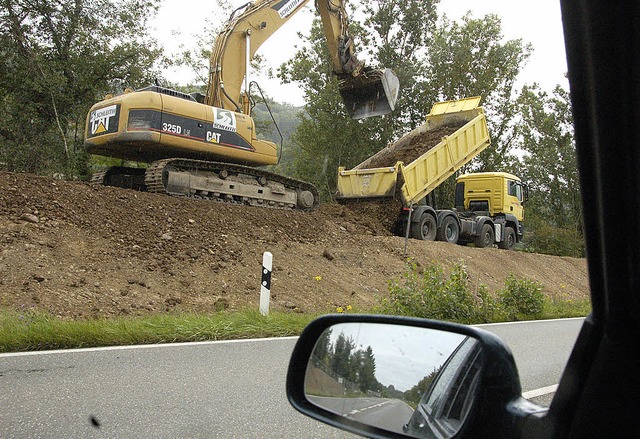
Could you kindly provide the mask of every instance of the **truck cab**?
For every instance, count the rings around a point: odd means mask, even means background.
[[[478,173],[465,174],[457,178],[455,193],[455,205],[459,210],[477,212],[488,212],[488,216],[494,216],[508,213],[514,215],[520,223],[524,218],[524,206],[528,193],[528,189],[518,176],[503,172],[484,172]]]
[[[500,248],[507,249],[512,249],[523,237],[524,204],[528,196],[528,188],[517,176],[503,172],[485,172],[465,174],[457,178],[455,193],[455,214],[459,221],[459,243],[474,242],[477,247],[485,247],[497,243]],[[439,211],[439,217],[444,214]]]

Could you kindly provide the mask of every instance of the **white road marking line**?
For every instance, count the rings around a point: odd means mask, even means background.
[[[494,323],[478,324],[470,325],[468,326],[481,327],[501,326],[510,325],[514,325],[526,323],[538,323],[557,322],[564,321],[581,320],[585,320],[585,317],[575,317],[571,318],[551,319],[540,320],[520,321],[515,321]]]
[[[220,344],[226,344],[286,340],[294,340],[300,338],[296,336],[278,337],[264,338],[246,339],[224,340],[193,342],[169,343],[136,345],[97,347],[90,348],[68,349],[49,350],[37,351],[0,353],[0,358],[28,356],[58,354],[65,354],[89,352],[111,351],[124,350],[144,349],[176,347],[186,346],[193,347],[205,345]]]
[[[360,413],[373,408],[377,408],[385,405],[391,402],[391,400],[387,400],[370,406],[364,407],[360,409],[355,409],[345,415],[348,416],[352,416],[356,414]]]
[[[522,396],[526,399],[529,399],[545,395],[547,394],[556,392],[558,385],[556,384],[557,385],[553,385],[537,389],[532,390],[527,392],[523,392]]]

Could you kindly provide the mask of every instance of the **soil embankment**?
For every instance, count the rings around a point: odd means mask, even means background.
[[[306,213],[239,206],[103,187],[95,188],[84,183],[62,181],[31,175],[0,172],[0,306],[12,308],[39,308],[66,318],[147,314],[176,310],[207,312],[217,309],[258,305],[262,256],[265,251],[273,253],[272,306],[276,309],[304,312],[334,312],[337,306],[367,309],[387,294],[388,280],[400,277],[405,269],[404,240],[388,233],[387,209],[363,204],[354,206],[324,205],[314,212]],[[437,262],[447,266],[463,261],[473,282],[487,284],[492,291],[501,288],[508,273],[517,273],[543,282],[547,294],[560,294],[566,298],[583,298],[589,295],[585,260],[500,250],[496,248],[479,249],[442,243],[409,240],[408,253],[419,265]]]

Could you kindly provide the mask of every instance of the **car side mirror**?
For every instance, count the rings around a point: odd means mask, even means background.
[[[512,437],[517,426],[516,418],[522,414],[516,408],[521,400],[521,388],[513,357],[508,347],[495,335],[478,328],[431,320],[386,316],[346,315],[328,315],[316,319],[305,328],[293,350],[287,377],[287,395],[294,408],[310,417],[348,431],[370,437],[414,437],[418,438],[487,437]]]

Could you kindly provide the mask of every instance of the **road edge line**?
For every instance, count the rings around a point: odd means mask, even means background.
[[[0,353],[0,358],[41,355],[64,354],[90,352],[125,350],[177,347],[189,346],[187,347],[194,347],[206,345],[223,344],[270,341],[283,340],[295,340],[299,336],[289,336],[287,337],[274,337],[247,339],[217,340],[192,342],[166,343],[134,345],[95,347],[88,348],[68,349],[45,350],[39,351],[16,352]]]
[[[525,392],[522,393],[522,397],[526,399],[530,399],[545,395],[556,392],[558,387],[558,384],[554,385],[553,385]]]

